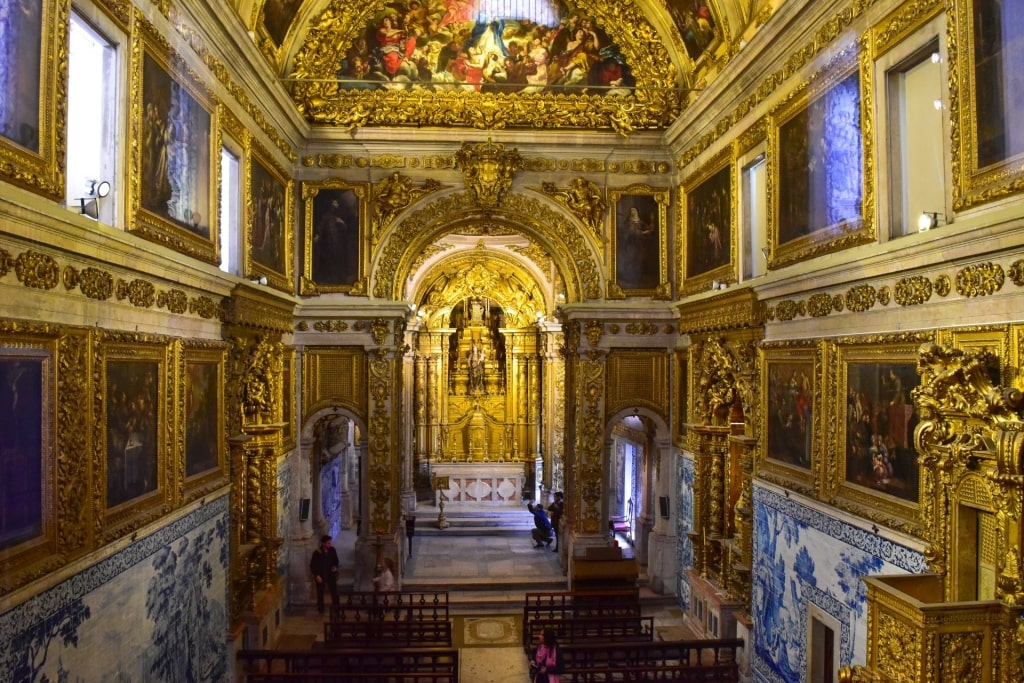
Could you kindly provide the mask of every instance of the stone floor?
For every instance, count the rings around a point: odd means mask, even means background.
[[[460,645],[460,678],[463,683],[521,683],[528,680],[528,662],[521,643],[517,619],[521,617],[523,593],[568,590],[559,555],[550,548],[535,548],[527,529],[510,531],[507,527],[489,530],[481,529],[475,534],[463,532],[449,535],[437,532],[417,533],[413,540],[412,558],[406,564],[402,578],[403,589],[412,590],[448,590],[457,641]],[[293,612],[285,617],[282,634],[276,646],[284,648],[306,648],[323,639],[323,618],[311,603],[293,606]],[[695,637],[684,623],[683,615],[671,596],[656,596],[641,588],[645,615],[654,617],[656,637],[667,639]],[[353,532],[344,532],[335,542],[342,562],[342,582],[352,562]]]

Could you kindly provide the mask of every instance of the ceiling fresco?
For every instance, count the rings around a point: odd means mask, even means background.
[[[609,128],[621,132],[668,127],[686,106],[697,79],[719,69],[739,50],[741,32],[770,15],[772,0],[371,0],[361,3],[339,0],[243,0],[237,8],[268,60],[288,87],[300,112],[311,122],[350,128],[377,125],[465,125],[483,128],[527,126],[537,128]]]

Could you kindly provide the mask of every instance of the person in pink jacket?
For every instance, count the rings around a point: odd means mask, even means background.
[[[542,643],[538,646],[531,669],[533,683],[560,683],[560,675],[563,671],[564,665],[563,656],[554,628],[545,628]]]

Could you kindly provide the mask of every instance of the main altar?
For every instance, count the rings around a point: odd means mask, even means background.
[[[536,318],[531,319],[518,310],[511,312],[494,300],[470,295],[472,283],[494,275],[471,268],[459,278],[445,280],[433,300],[456,300],[442,311],[434,311],[420,332],[415,374],[414,436],[418,473],[432,481],[446,477],[450,488],[445,490],[446,505],[456,508],[462,505],[516,506],[533,495],[536,467],[540,457],[540,360],[538,356]],[[469,296],[454,297],[453,286]]]

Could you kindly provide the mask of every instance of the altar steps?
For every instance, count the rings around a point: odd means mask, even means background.
[[[421,508],[417,508],[415,530],[416,536],[518,536],[527,535],[534,526],[533,518],[525,506],[507,509],[491,510],[472,509],[468,510],[450,510],[447,506],[444,513],[448,524],[446,529],[439,528],[437,508]]]

